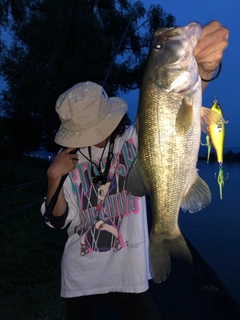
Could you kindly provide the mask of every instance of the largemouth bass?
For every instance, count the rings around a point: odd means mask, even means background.
[[[204,127],[210,123],[218,121],[219,117],[215,115],[211,121],[211,109],[202,108],[202,94],[201,81],[198,71],[198,67],[193,52],[203,28],[197,23],[191,23],[185,27],[160,29],[155,32],[152,41],[147,62],[142,81],[137,118],[137,122],[139,141],[138,154],[129,173],[127,181],[127,190],[138,197],[150,192],[152,209],[153,223],[150,235],[150,249],[153,280],[158,283],[166,279],[170,272],[171,266],[171,257],[181,258],[190,262],[192,261],[192,257],[178,225],[178,218],[180,207],[185,211],[195,212],[200,210],[209,204],[211,200],[211,194],[207,185],[199,176],[196,166],[200,144],[201,123]]]

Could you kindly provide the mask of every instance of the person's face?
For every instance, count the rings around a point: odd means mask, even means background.
[[[106,147],[105,146],[107,141],[106,140],[108,139],[106,139],[101,142],[93,146],[100,148]]]

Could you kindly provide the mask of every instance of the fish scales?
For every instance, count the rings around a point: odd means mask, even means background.
[[[157,30],[154,35],[142,81],[137,118],[137,124],[139,140],[138,154],[129,173],[126,187],[128,191],[137,196],[143,196],[150,191],[153,222],[150,237],[150,250],[153,279],[156,283],[166,279],[170,272],[171,266],[171,257],[181,258],[190,262],[192,261],[191,254],[178,226],[178,218],[180,207],[185,211],[195,212],[206,206],[211,200],[211,194],[207,185],[198,175],[196,166],[200,144],[202,101],[201,82],[193,51],[202,32],[202,27],[194,22],[185,27],[162,29]],[[211,114],[205,111],[205,120],[210,122]]]

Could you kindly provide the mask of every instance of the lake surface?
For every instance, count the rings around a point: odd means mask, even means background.
[[[218,175],[218,162],[208,164],[204,161],[199,161],[197,166],[199,170],[199,174],[208,184],[212,194],[212,201],[207,207],[198,212],[191,214],[188,212],[180,212],[179,219],[180,228],[183,233],[190,241],[217,275],[236,301],[240,304],[240,163],[224,163],[223,169],[225,174],[229,178],[225,180],[223,191],[223,200],[220,199],[219,187],[215,173]]]

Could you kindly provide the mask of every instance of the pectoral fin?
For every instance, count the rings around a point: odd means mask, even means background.
[[[184,97],[178,113],[176,119],[176,132],[180,135],[184,135],[188,130],[192,124],[193,118],[193,109],[192,105],[188,100],[186,97]]]
[[[203,208],[207,206],[211,201],[211,193],[208,186],[205,181],[201,178],[199,176],[196,171],[196,176],[194,182],[186,194],[181,204],[181,209],[184,211],[188,211],[192,213],[199,211]]]
[[[135,196],[139,196],[140,197],[146,195],[149,191],[146,187],[143,180],[140,169],[140,165],[137,157],[132,166],[129,172],[126,183],[126,190],[130,193]]]
[[[224,124],[229,122],[222,117],[222,115],[215,111],[214,110],[203,107],[201,109],[201,129],[204,133],[208,133],[208,126],[211,125],[215,125],[221,122]]]

